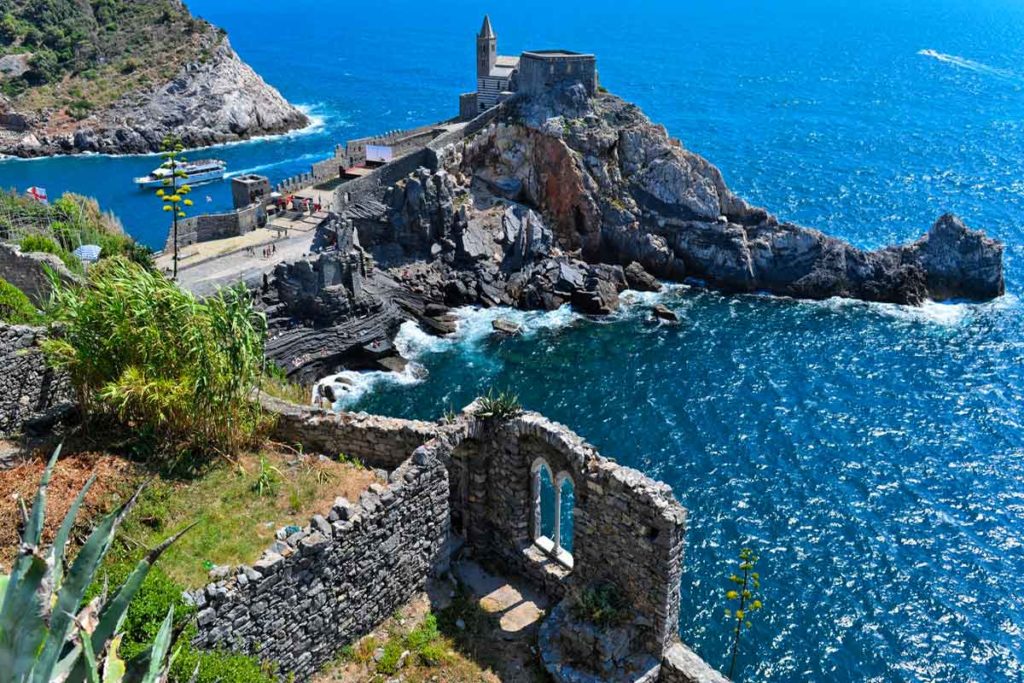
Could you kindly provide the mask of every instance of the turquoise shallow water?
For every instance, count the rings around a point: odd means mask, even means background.
[[[292,101],[308,107],[321,123],[303,134],[217,149],[234,171],[258,169],[277,179],[305,169],[342,139],[442,118],[454,112],[457,93],[472,87],[473,37],[484,9],[490,11],[503,53],[537,46],[595,50],[603,82],[721,167],[734,190],[784,217],[829,231],[866,247],[916,238],[942,211],[951,210],[1007,242],[1007,297],[987,305],[935,305],[919,310],[836,301],[812,303],[676,289],[662,297],[685,321],[676,328],[647,326],[640,302],[609,321],[589,321],[564,313],[521,315],[531,333],[521,339],[497,341],[486,334],[489,313],[467,313],[458,339],[441,343],[406,329],[400,341],[431,373],[424,383],[379,382],[353,406],[405,416],[436,417],[446,402],[459,407],[488,386],[512,387],[527,405],[568,424],[608,454],[670,483],[690,513],[680,632],[712,663],[724,664],[728,631],[720,615],[728,563],[744,540],[761,550],[767,607],[741,656],[748,681],[1012,681],[1024,679],[1021,611],[1024,516],[1024,367],[1020,295],[1024,197],[1024,5],[1008,0],[875,0],[822,3],[807,0],[553,4],[527,0],[513,5],[395,0],[355,7],[345,3],[197,0],[192,9],[228,29],[236,50]],[[92,193],[122,215],[130,231],[153,246],[163,242],[160,216],[128,180],[155,165],[152,157],[95,158],[0,163],[0,185]],[[226,184],[209,188],[210,208],[227,206]]]

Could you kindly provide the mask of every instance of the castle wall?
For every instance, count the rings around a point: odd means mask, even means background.
[[[62,416],[73,408],[73,393],[67,378],[49,367],[40,346],[46,335],[45,329],[27,326],[15,326],[0,322],[0,437],[16,436],[38,424],[41,428]]]
[[[187,245],[246,234],[265,224],[267,219],[265,208],[261,205],[255,204],[239,210],[217,214],[203,214],[186,218],[180,221],[178,227],[178,248]],[[169,228],[164,250],[169,251],[173,249],[173,232]]]
[[[541,95],[557,86],[577,82],[582,83],[590,95],[597,94],[597,82],[596,59],[594,55],[562,52],[524,52],[520,59],[518,79],[518,92],[533,95]]]

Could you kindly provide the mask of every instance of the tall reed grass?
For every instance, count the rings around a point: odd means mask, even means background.
[[[259,406],[249,398],[262,376],[266,318],[256,311],[245,288],[230,289],[201,301],[161,275],[119,256],[99,263],[89,270],[87,282],[81,286],[57,285],[50,313],[61,332],[44,345],[52,364],[67,371],[86,415],[105,413],[142,432],[154,434],[162,444],[160,451],[188,451],[194,454],[226,453],[251,444],[263,426]]]

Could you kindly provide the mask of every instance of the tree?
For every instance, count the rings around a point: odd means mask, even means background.
[[[182,167],[187,163],[187,159],[182,155],[184,148],[180,140],[173,136],[167,136],[161,144],[164,161],[161,166],[163,178],[162,183],[164,187],[157,190],[156,194],[161,200],[163,204],[163,211],[172,213],[173,280],[177,278],[178,268],[178,220],[186,217],[185,208],[193,205],[192,200],[185,197],[192,189],[186,182],[178,182],[188,178],[187,174]]]
[[[726,598],[730,601],[739,601],[739,607],[734,611],[730,609],[725,610],[726,618],[735,620],[735,626],[731,658],[728,676],[732,680],[737,659],[740,637],[742,628],[750,629],[752,624],[750,619],[753,613],[762,609],[763,604],[757,592],[760,588],[760,580],[759,573],[753,571],[759,558],[748,548],[744,548],[740,551],[738,568],[742,573],[742,577],[733,572],[728,579],[739,588],[726,591]]]

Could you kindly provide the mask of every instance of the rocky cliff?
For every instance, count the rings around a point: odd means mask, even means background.
[[[692,278],[729,292],[763,291],[800,298],[820,299],[836,296],[905,304],[957,298],[984,300],[1003,294],[1002,244],[944,214],[919,241],[869,252],[815,230],[782,221],[730,192],[717,168],[649,121],[638,108],[608,93],[589,98],[580,85],[538,98],[518,97],[506,103],[498,120],[479,133],[439,151],[437,172],[422,170],[385,192],[378,216],[357,223],[365,243],[399,244],[405,257],[434,259],[444,266],[419,286],[435,289],[449,304],[477,303],[549,308],[568,302],[586,312],[605,313],[616,308],[616,292],[628,286],[651,288],[650,275],[677,281]],[[377,247],[383,263],[395,252]]]
[[[74,5],[81,15],[73,26],[96,24],[82,35],[96,45],[80,50],[88,56],[54,66],[52,73],[28,67],[52,52],[46,45],[20,45],[16,48],[37,50],[9,56],[4,59],[23,58],[25,70],[0,71],[5,96],[0,96],[0,152],[24,157],[91,152],[119,154],[157,151],[166,134],[178,135],[190,148],[285,132],[308,125],[308,118],[241,60],[222,31],[192,16],[177,0],[150,0],[118,5],[125,16],[97,24],[97,17]],[[120,28],[124,22],[132,22],[131,28]]]

